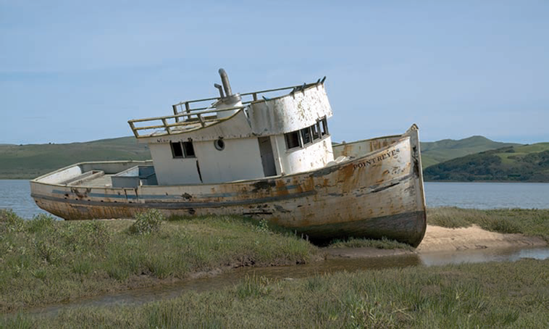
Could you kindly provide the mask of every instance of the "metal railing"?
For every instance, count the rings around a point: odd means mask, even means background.
[[[138,134],[140,130],[144,130],[161,129],[165,131],[165,133],[159,135],[164,135],[166,134],[170,135],[175,132],[171,128],[181,127],[181,128],[199,123],[201,127],[205,127],[210,122],[215,122],[221,120],[214,116],[205,116],[208,114],[237,110],[245,109],[245,106],[240,106],[221,110],[215,109],[198,112],[188,113],[184,113],[168,116],[129,120],[128,122],[136,138],[149,137]],[[150,126],[136,127],[134,123],[143,122],[148,122],[151,121],[161,121],[162,125],[154,125]],[[173,123],[167,121],[171,119],[175,119]],[[180,118],[185,118],[187,120],[179,121]]]
[[[136,138],[150,137],[152,135],[140,135],[138,131],[158,129],[164,130],[164,133],[156,134],[154,136],[169,135],[176,133],[173,129],[194,126],[198,123],[201,127],[205,127],[208,123],[218,121],[217,115],[210,115],[221,112],[239,110],[246,108],[253,102],[270,100],[263,95],[265,94],[287,90],[292,90],[287,94],[291,94],[297,91],[302,91],[311,86],[314,86],[325,81],[325,77],[313,83],[287,87],[252,92],[240,94],[243,100],[241,106],[219,110],[211,106],[191,108],[193,103],[201,103],[209,101],[214,103],[220,100],[222,97],[217,97],[194,100],[180,102],[176,104],[172,105],[173,115],[167,116],[139,119],[129,120],[128,122]],[[148,122],[150,121],[160,121],[160,124],[139,127],[135,123]],[[262,100],[257,97],[262,95]],[[248,100],[244,100],[244,98],[252,98]],[[171,120],[174,122],[169,122]]]

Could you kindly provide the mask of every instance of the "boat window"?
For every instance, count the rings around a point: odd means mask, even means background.
[[[284,134],[286,142],[287,149],[291,149],[293,148],[300,147],[299,135],[298,131],[293,131],[295,132],[292,132]]]
[[[217,150],[222,151],[225,147],[224,141],[221,139],[217,139],[219,140],[214,141],[214,145]]]
[[[173,158],[183,158],[184,156],[183,150],[180,142],[172,142],[170,143],[171,147],[173,156]]]
[[[329,135],[327,122],[326,118],[324,118],[320,120],[321,125],[321,134],[322,136],[327,135]]]
[[[192,142],[182,142],[183,148],[185,152],[185,157],[189,158],[192,157],[196,157],[195,154],[194,148]]]
[[[301,133],[304,146],[306,144],[308,144],[312,142],[311,134],[311,130],[310,127],[306,127],[308,128],[301,129]]]
[[[314,140],[315,140],[320,138],[319,130],[320,132],[318,121],[317,123],[311,126],[312,135]]]
[[[170,142],[173,158],[192,158],[196,157],[194,149],[192,142]]]

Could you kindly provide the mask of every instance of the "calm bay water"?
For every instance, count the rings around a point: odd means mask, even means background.
[[[425,182],[425,188],[427,207],[454,206],[464,208],[493,209],[498,208],[530,208],[544,209],[549,208],[549,183],[451,183]],[[30,186],[27,180],[0,180],[0,208],[10,208],[23,218],[31,218],[36,215],[45,212],[38,208],[30,196]]]
[[[29,219],[36,215],[41,213],[46,214],[46,212],[37,207],[30,195],[30,183],[26,180],[0,180],[0,209],[11,209],[16,212],[19,216]]]
[[[452,206],[463,208],[492,209],[501,208],[549,209],[549,183],[490,183],[470,182],[464,183],[456,182],[452,183],[438,182],[426,182],[425,187],[426,199],[428,207]]]

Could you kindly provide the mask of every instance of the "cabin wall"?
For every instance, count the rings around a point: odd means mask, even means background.
[[[242,139],[223,139],[225,146],[223,150],[217,150],[214,145],[214,141],[200,142],[194,142],[194,147],[199,163],[201,174],[203,179],[203,183],[215,183],[246,179],[250,179],[264,177],[258,140],[257,138],[246,138]]]
[[[334,160],[331,137],[329,136],[312,144],[308,144],[303,148],[296,148],[287,150],[284,135],[278,135],[276,139],[277,152],[280,157],[279,165],[284,173],[288,175],[289,174],[308,171],[324,167],[327,163]]]
[[[217,183],[237,180],[259,178],[264,177],[263,167],[257,138],[232,139],[223,139],[225,149],[221,150],[216,149],[213,141],[193,141],[193,146],[196,156],[191,158],[173,158],[172,150],[169,143],[152,143],[148,145],[154,161],[154,165],[157,179],[159,185],[175,185],[188,184]]]
[[[173,158],[172,151],[169,143],[150,143],[149,148],[154,164],[158,185],[201,184],[197,169],[197,158]]]
[[[252,103],[249,110],[250,121],[253,132],[256,136],[278,135],[301,129],[312,125],[322,118],[330,118],[332,115],[332,110],[323,84],[318,84],[303,91],[297,91],[284,97]]]

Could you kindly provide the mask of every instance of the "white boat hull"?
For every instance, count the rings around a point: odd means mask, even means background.
[[[145,185],[132,188],[118,188],[87,185],[85,181],[78,184],[66,184],[58,183],[66,172],[77,168],[82,171],[101,170],[107,173],[121,171],[139,164],[152,164],[144,162],[101,162],[81,163],[40,177],[31,181],[31,193],[39,207],[55,215],[68,220],[85,219],[128,218],[148,209],[158,209],[167,216],[242,215],[263,219],[306,235],[313,240],[326,240],[351,237],[380,238],[385,237],[417,246],[423,238],[426,227],[426,214],[417,127],[413,126],[409,131],[400,136],[393,136],[334,146],[334,155],[348,158],[344,161],[318,170],[290,175],[225,183],[170,186]]]

